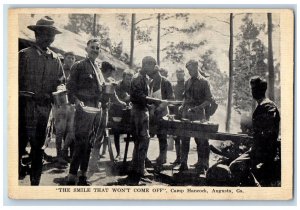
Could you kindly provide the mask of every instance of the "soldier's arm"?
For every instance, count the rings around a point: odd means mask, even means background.
[[[206,80],[204,80],[204,90],[203,90],[205,94],[204,93],[205,97],[205,98],[202,104],[200,104],[200,105],[193,108],[192,111],[196,111],[196,113],[199,109],[201,110],[207,106],[209,106],[210,105],[213,98],[212,93],[211,95],[210,85],[208,81]]]
[[[19,64],[18,68],[19,74],[19,90],[21,91],[25,91],[27,90],[23,90],[24,86],[25,77],[26,73],[27,65],[27,57],[25,52],[24,51],[20,51],[19,54]]]
[[[59,58],[58,59],[58,83],[59,83],[58,85],[66,84],[66,77],[64,73],[63,66]]]
[[[118,95],[117,95],[115,91],[113,95],[112,93],[111,99],[111,102],[117,105],[124,106],[126,106],[126,103],[119,99]]]
[[[131,88],[130,97],[132,102],[141,104],[145,105],[147,104],[147,100],[146,99],[147,95],[144,93],[143,88],[144,88],[141,80],[139,79],[133,79],[131,83]]]
[[[263,114],[262,114],[259,116],[257,116],[258,120],[260,123],[259,129],[254,132],[257,137],[262,138],[267,138],[271,136],[277,136],[279,132],[279,124],[280,118],[279,113],[276,107],[274,106],[269,105],[265,105]]]
[[[173,88],[171,82],[167,81],[166,83],[166,87],[167,99],[175,99]]]
[[[78,63],[75,63],[72,67],[71,69],[69,78],[67,82],[67,88],[69,99],[71,103],[78,103],[79,101],[79,100],[76,95],[76,93],[78,89],[77,85],[78,83],[78,70],[79,66]]]

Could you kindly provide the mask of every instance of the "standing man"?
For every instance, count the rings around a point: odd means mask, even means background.
[[[68,150],[70,146],[71,152],[71,156],[72,156],[74,140],[75,136],[74,131],[74,121],[75,109],[74,105],[70,104],[66,104],[60,106],[54,105],[53,108],[54,120],[55,124],[56,136],[57,159],[60,164],[67,164],[68,156]],[[71,68],[75,62],[75,54],[72,52],[66,52],[64,56],[64,63],[63,67],[65,75],[68,80],[69,77]],[[62,148],[62,142],[64,138],[64,143]]]
[[[176,70],[177,83],[176,84],[173,88],[174,90],[175,100],[180,101],[182,101],[184,98],[184,91],[185,85],[184,87],[185,77],[184,79],[185,75],[184,70],[180,68]],[[176,165],[180,164],[181,160],[181,138],[180,136],[176,136],[174,139],[175,141],[176,159],[172,164]],[[181,118],[180,114],[181,115],[178,110],[179,107],[177,105],[175,108],[175,115],[176,119],[180,119]]]
[[[161,76],[158,65],[157,67],[150,71],[146,74],[153,80],[150,83],[150,97],[161,100],[174,99],[174,96],[172,86],[170,82],[171,81],[168,81],[166,77],[162,76]],[[162,165],[167,162],[167,134],[159,134],[157,135],[159,142],[159,155],[156,160],[156,161],[158,165]],[[161,118],[169,113],[168,107],[164,104],[162,103],[158,106],[154,106],[150,111],[150,119],[153,124],[157,124],[158,120],[163,119]]]
[[[130,94],[129,96],[130,90],[130,86],[131,80],[134,74],[133,70],[129,69],[126,69],[123,73],[123,75],[122,80],[118,83],[116,88],[115,90],[117,95],[119,99],[127,104],[131,103],[130,102]],[[114,134],[114,141],[116,149],[117,154],[116,156],[116,160],[118,160],[121,158],[120,149],[120,133],[116,127],[114,130],[113,128]],[[112,116],[122,116],[122,106],[116,105],[118,104],[113,104],[111,108],[110,112]]]
[[[100,148],[102,143],[103,145],[102,155],[104,155],[106,150],[106,148],[109,142],[109,133],[107,129],[108,117],[108,112],[112,103],[118,105],[122,107],[126,107],[126,103],[120,100],[117,95],[115,91],[112,92],[114,93],[107,93],[103,92],[102,95],[102,100],[101,100],[103,112],[102,110],[101,128],[99,129],[98,129],[96,141],[94,142],[94,146],[92,152],[90,164],[90,170],[95,172],[100,170],[97,163],[100,158]],[[106,83],[110,83],[115,84],[114,75],[115,71],[115,67],[111,64],[108,62],[103,61],[101,65],[101,71],[104,79]]]
[[[269,186],[272,181],[272,177],[276,174],[274,170],[274,161],[277,154],[277,142],[279,133],[280,119],[280,115],[278,109],[273,101],[265,97],[265,93],[267,89],[267,82],[259,77],[256,76],[250,79],[250,84],[253,98],[257,101],[257,106],[252,116],[253,140],[253,145],[247,152],[243,154],[235,160],[230,164],[230,169],[233,175],[234,180],[237,185],[248,185],[249,175],[259,167],[263,170],[260,184],[264,186]]]
[[[198,68],[198,62],[194,60],[187,61],[186,67],[188,70],[191,77],[187,81],[185,84],[184,100],[181,108],[182,112],[182,117],[192,121],[198,120],[203,121],[206,119],[205,111],[205,107],[209,105],[213,99],[210,88],[210,85],[206,78],[201,75]],[[197,144],[198,162],[194,165],[199,173],[203,173],[208,167],[209,161],[209,155],[210,151],[209,146],[208,139],[200,138],[195,138],[196,144]],[[181,165],[179,169],[180,172],[188,170],[187,162],[190,144],[190,137],[182,137],[182,150]]]
[[[101,121],[102,109],[101,105],[103,101],[102,92],[102,85],[105,81],[103,76],[99,68],[96,60],[100,52],[100,41],[97,39],[92,39],[87,42],[86,50],[87,54],[87,58],[75,63],[71,69],[70,77],[67,84],[67,89],[69,92],[69,96],[71,103],[75,103],[76,109],[74,122],[75,126],[75,144],[74,153],[71,162],[69,174],[67,178],[67,185],[75,185],[78,169],[80,169],[79,179],[77,185],[89,185],[86,174],[88,167],[92,143],[90,141],[90,136],[94,122],[99,123],[99,129],[103,129],[103,122]],[[88,113],[83,110],[84,106],[98,108],[99,110],[98,114],[92,114]]]
[[[54,26],[54,20],[48,16],[46,16],[37,21],[36,25],[31,25],[27,27],[35,33],[36,42],[34,46],[24,49],[19,52],[19,89],[20,93],[19,104],[19,152],[24,152],[29,139],[31,148],[31,168],[30,177],[31,185],[39,185],[42,171],[43,162],[43,146],[45,141],[46,133],[45,133],[51,107],[52,97],[52,92],[56,91],[57,86],[63,83],[65,79],[63,71],[62,65],[57,54],[50,50],[49,47],[53,42],[56,34],[62,33]],[[19,163],[21,163],[22,154],[19,154]],[[31,93],[31,97],[25,94],[24,93]]]
[[[132,170],[128,177],[131,180],[138,183],[143,176],[147,174],[147,172],[145,169],[145,162],[149,145],[150,136],[149,135],[149,114],[146,97],[149,96],[149,91],[147,73],[153,71],[156,64],[156,60],[150,56],[145,56],[142,61],[142,69],[138,73],[134,75],[131,82],[130,95],[130,99],[133,105],[132,110],[131,116],[132,120],[133,136],[134,140],[134,146],[132,162]]]

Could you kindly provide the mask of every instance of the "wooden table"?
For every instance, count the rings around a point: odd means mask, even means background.
[[[223,141],[230,140],[236,143],[239,143],[247,141],[251,141],[253,137],[245,134],[235,134],[223,132],[209,132],[198,130],[176,129],[169,128],[165,128],[160,125],[156,125],[158,126],[152,126],[150,127],[150,131],[151,133],[160,134],[164,134],[176,136],[193,137],[198,137],[206,139]],[[133,143],[132,135],[131,134],[130,125],[121,123],[116,123],[111,130],[112,134],[116,128],[119,132],[121,134],[127,134],[127,137],[124,139],[126,143],[123,161],[126,164],[128,151],[129,144],[132,140]]]

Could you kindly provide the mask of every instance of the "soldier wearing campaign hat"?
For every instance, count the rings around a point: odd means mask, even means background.
[[[34,31],[36,40],[35,45],[28,48],[24,49],[19,52],[19,89],[20,93],[19,104],[19,172],[22,173],[22,166],[21,162],[22,154],[25,150],[28,141],[30,141],[31,151],[31,168],[30,177],[31,185],[39,185],[42,171],[43,159],[44,152],[42,148],[45,142],[46,130],[48,120],[51,108],[52,96],[52,92],[56,91],[58,85],[62,84],[65,80],[65,78],[62,65],[58,55],[56,53],[49,49],[49,47],[53,42],[57,34],[61,34],[57,27],[54,26],[54,21],[50,16],[46,16],[37,21],[36,25],[31,25],[27,27],[31,30]],[[24,93],[31,93],[29,95]]]

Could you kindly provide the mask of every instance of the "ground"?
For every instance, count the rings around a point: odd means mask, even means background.
[[[148,170],[153,176],[148,180],[144,181],[143,185],[184,185],[188,184],[192,185],[196,184],[199,185],[203,185],[206,183],[201,183],[201,176],[197,176],[197,180],[191,179],[191,174],[193,174],[193,169],[192,165],[197,162],[196,142],[191,138],[191,143],[188,163],[190,166],[190,174],[186,176],[187,180],[181,176],[180,180],[176,179],[177,170],[173,168],[170,162],[173,162],[176,158],[175,147],[167,152],[167,163],[163,165],[163,170],[159,171],[159,172],[153,168],[148,168]],[[122,160],[112,163],[110,160],[108,150],[106,153],[105,158],[101,158],[99,162],[100,172],[95,173],[91,172],[88,173],[88,179],[92,185],[98,186],[111,185],[126,185],[126,183],[122,183],[122,179],[126,178],[126,171],[132,157],[133,145],[133,141],[129,145],[127,161],[125,165]],[[40,186],[47,186],[64,185],[64,179],[67,175],[69,170],[69,164],[65,168],[56,162],[47,162],[45,159]],[[158,138],[151,138],[148,153],[148,157],[154,164],[159,152]],[[56,155],[55,143],[53,140],[45,150],[45,153],[51,157]],[[210,157],[210,165],[214,164],[219,157],[219,156],[211,152]],[[29,176],[28,174],[24,179],[19,181],[19,185],[30,185]],[[123,157],[125,147],[125,143],[121,137],[121,152]],[[210,141],[210,143],[218,146],[222,143],[218,141]],[[113,151],[115,156],[115,148],[113,142],[112,145]],[[111,136],[112,142],[114,138]]]
[[[172,166],[170,163],[176,159],[175,147],[167,152],[167,163],[159,173],[152,168],[149,168],[150,173],[153,174],[152,183],[145,182],[144,185],[206,185],[201,176],[193,177],[193,167],[190,167],[189,174],[182,177],[176,177],[177,170],[172,170]],[[88,173],[88,179],[92,185],[126,185],[119,180],[126,177],[126,171],[128,168],[128,164],[123,164],[123,161],[118,161],[115,165],[110,162],[108,151],[106,157],[100,160],[99,165],[102,171],[95,173]],[[70,167],[61,167],[58,163],[46,162],[44,164],[43,172],[40,184],[44,186],[62,185],[64,177],[66,177]],[[211,117],[210,121],[219,124],[219,132],[225,132],[226,106],[220,105],[214,116]],[[153,163],[159,152],[158,138],[151,138],[148,153],[148,157]],[[197,156],[195,140],[191,139],[188,165],[192,165],[197,162]],[[239,114],[233,111],[231,123],[231,132],[236,133],[240,131],[240,127],[239,124],[240,118]],[[55,139],[53,140],[45,151],[46,154],[52,156],[56,156]],[[211,152],[209,164],[212,165],[221,157]],[[130,161],[132,157],[133,145],[132,141],[129,145],[127,161]],[[27,175],[24,179],[19,181],[20,185],[30,185],[29,176]],[[225,142],[210,140],[209,143],[220,148]],[[126,144],[121,136],[121,151],[123,157]],[[112,144],[113,151],[115,154],[115,149],[114,144]],[[113,143],[113,138],[111,135],[111,139]]]

